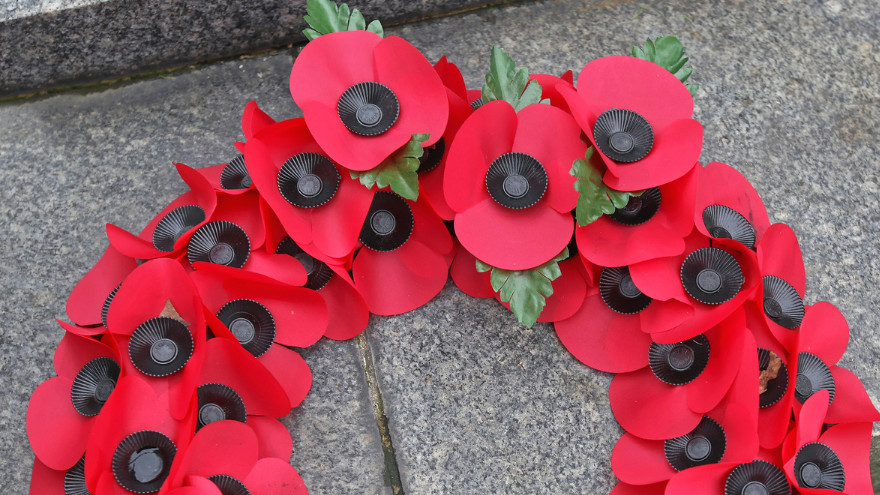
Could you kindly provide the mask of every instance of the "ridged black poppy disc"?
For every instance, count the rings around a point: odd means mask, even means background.
[[[513,209],[523,209],[534,205],[542,198],[546,191],[548,183],[546,171],[540,162],[528,154],[515,152],[510,152],[500,156],[493,161],[488,170],[485,179],[487,189],[491,197],[500,205]]]
[[[725,495],[791,495],[791,487],[783,471],[773,464],[762,460],[755,461],[738,465],[729,474],[725,483]]]
[[[302,264],[307,274],[307,281],[305,287],[314,290],[318,290],[324,287],[332,277],[334,272],[327,264],[313,257],[300,248],[288,235],[277,245],[276,254],[286,254],[295,258]]]
[[[702,334],[691,339],[673,344],[659,344],[653,341],[649,349],[649,364],[654,375],[661,381],[670,385],[684,385],[696,379],[704,370],[708,363],[710,355],[710,345],[708,339]]]
[[[795,392],[795,397],[799,402],[804,403],[811,395],[820,390],[828,390],[829,394],[829,403],[833,402],[835,395],[835,384],[832,373],[826,364],[817,356],[811,353],[801,352],[798,356],[798,362]]]
[[[784,328],[795,329],[799,327],[803,319],[805,312],[803,301],[795,288],[779,277],[769,275],[763,277],[763,286],[764,290],[763,309],[768,318]]]
[[[726,436],[721,425],[711,418],[704,416],[695,429],[684,435],[664,442],[664,449],[667,460],[672,467],[678,471],[697,466],[720,462],[726,448]]]
[[[237,268],[241,268],[248,259],[250,251],[250,243],[246,233],[236,224],[226,221],[214,221],[206,224],[199,228],[190,239],[187,248],[187,256],[190,263],[201,262],[208,262]]]
[[[603,153],[614,161],[628,163],[637,161],[646,156],[653,146],[653,130],[647,120],[636,112],[622,109],[611,109],[602,113],[597,119],[594,125],[593,134],[594,141]]]
[[[274,341],[276,333],[275,321],[269,310],[261,304],[255,301],[247,299],[237,299],[227,303],[217,312],[217,318],[224,323],[244,348],[254,356],[259,357],[269,349]]]
[[[101,313],[101,317],[102,325],[106,328],[108,327],[107,318],[110,306],[116,294],[121,286],[121,284],[119,284],[109,293],[102,306]]]
[[[705,226],[711,236],[715,238],[728,239],[732,239],[740,242],[750,249],[754,248],[756,240],[756,231],[749,221],[738,212],[726,206],[720,205],[710,205],[705,208],[702,215]]]
[[[246,189],[252,186],[252,180],[247,171],[244,159],[242,155],[238,155],[226,164],[221,173],[220,182],[222,188],[231,190],[240,189]]]
[[[129,343],[129,355],[134,366],[143,373],[149,376],[158,377],[170,375],[182,369],[191,356],[194,346],[192,335],[185,325],[176,319],[165,317],[156,317],[144,322],[132,333]]]
[[[64,479],[64,495],[91,495],[87,488],[84,470],[84,456],[72,467],[65,472]]]
[[[120,373],[120,365],[110,357],[98,357],[85,364],[77,374],[73,382],[71,393],[71,398],[75,409],[84,416],[93,416],[98,414],[114,389]]]
[[[185,205],[174,209],[166,214],[157,224],[154,230],[152,240],[154,247],[159,250],[165,252],[170,252],[174,250],[174,245],[177,239],[185,233],[200,223],[204,221],[206,217],[205,212],[201,207],[194,205]]]
[[[249,489],[240,481],[232,476],[219,474],[208,477],[208,479],[218,487],[222,495],[250,495]]]
[[[397,120],[400,108],[398,99],[391,89],[381,83],[369,81],[356,84],[348,88],[340,97],[337,104],[337,111],[341,120],[348,130],[356,134],[364,136],[374,136],[386,132]]]
[[[605,267],[601,273],[599,283],[600,296],[607,306],[614,311],[623,314],[634,314],[640,312],[651,304],[652,298],[642,293],[633,282],[628,267]]]
[[[117,481],[121,486],[134,493],[150,493],[158,491],[167,477],[176,452],[176,446],[170,438],[160,432],[149,430],[135,432],[122,440],[114,453],[111,464],[112,471]]]
[[[197,430],[210,423],[223,420],[232,420],[242,422],[246,422],[247,415],[244,401],[235,390],[226,385],[218,383],[208,383],[199,386],[197,390],[198,403]]]
[[[341,179],[340,173],[331,160],[323,155],[311,152],[307,152],[292,156],[284,163],[277,176],[277,185],[281,194],[290,204],[302,208],[314,208],[325,204],[333,198],[337,192]]]
[[[720,304],[729,300],[736,296],[744,282],[742,270],[739,264],[733,256],[722,249],[709,247],[693,251],[683,262],[681,268],[681,281],[688,294],[698,301],[707,304]]]
[[[410,207],[402,197],[390,191],[378,191],[375,195],[367,215],[359,237],[365,246],[376,251],[392,251],[405,244],[411,235],[414,227],[414,218]]]
[[[794,472],[796,480],[801,487],[808,488],[841,491],[845,488],[845,473],[843,465],[836,453],[825,444],[814,442],[805,444],[798,452],[795,457]]]
[[[621,224],[628,225],[639,225],[651,219],[658,211],[662,201],[661,190],[657,187],[646,189],[640,196],[632,196],[625,207],[616,209],[615,212],[609,215],[611,219]]]
[[[429,172],[437,167],[442,160],[446,150],[446,145],[445,140],[442,136],[435,144],[424,148],[423,155],[419,159],[420,164],[417,173],[422,174]]]

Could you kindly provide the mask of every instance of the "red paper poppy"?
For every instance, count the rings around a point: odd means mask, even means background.
[[[705,166],[699,175],[694,212],[694,222],[699,232],[710,237],[736,239],[751,249],[763,238],[765,232],[770,226],[769,218],[762,201],[752,185],[740,172],[726,164],[714,162]]]
[[[666,487],[666,494],[673,495],[712,494],[716,493],[725,494],[753,493],[743,489],[746,488],[757,490],[763,488],[769,494],[791,493],[791,488],[785,474],[780,465],[759,458],[752,462],[711,464],[699,466],[679,472],[671,478]]]
[[[681,255],[654,259],[631,265],[630,272],[633,280],[639,289],[654,300],[650,306],[640,313],[643,331],[649,332],[656,343],[671,344],[692,338],[717,324],[732,313],[751,297],[761,284],[761,278],[757,266],[756,254],[737,241],[707,238],[695,231],[685,241],[685,249]]]
[[[442,138],[432,145],[425,148],[418,171],[419,176],[420,194],[423,194],[434,211],[444,220],[452,220],[456,212],[447,204],[443,188],[444,176],[449,149],[460,127],[473,112],[473,108],[469,104],[463,78],[455,65],[450,63],[444,57],[434,66],[446,86],[449,109],[449,118]]]
[[[747,409],[735,402],[718,408],[700,419],[697,426],[683,435],[665,440],[646,440],[627,432],[619,439],[612,453],[611,464],[614,473],[622,482],[632,485],[650,485],[667,482],[675,477],[679,471],[686,472],[693,467],[722,463],[741,463],[753,461],[758,453],[758,445],[754,417],[747,413]]]
[[[111,246],[124,256],[140,259],[151,259],[161,257],[180,257],[193,233],[210,220],[217,205],[217,196],[211,184],[197,171],[183,164],[176,164],[178,173],[192,190],[176,199],[151,220],[138,236],[132,234],[112,224],[107,224],[107,233]]]
[[[364,223],[360,238],[364,245],[356,255],[352,269],[353,280],[371,313],[382,315],[393,315],[408,312],[423,305],[439,293],[447,281],[453,246],[451,237],[444,223],[422,199],[415,201],[407,200],[390,191],[384,190],[376,193],[374,201]]]
[[[635,355],[627,363],[636,361],[639,357],[650,364],[636,371],[616,375],[609,386],[609,400],[616,419],[626,431],[642,438],[655,440],[676,437],[693,429],[705,414],[717,406],[729,391],[740,370],[744,355],[749,355],[756,360],[754,345],[748,346],[744,312],[737,311],[719,324],[694,338],[674,344],[652,344],[628,351]],[[753,371],[757,376],[757,364]],[[656,411],[664,411],[661,416]]]
[[[285,460],[260,455],[261,448],[259,435],[247,424],[230,421],[220,421],[206,426],[195,435],[187,450],[178,454],[182,457],[175,465],[168,482],[172,494],[213,494],[212,489],[219,485],[231,487],[246,488],[248,492],[257,495],[282,494],[307,494],[305,485],[293,467]],[[181,490],[185,485],[196,490]]]
[[[171,259],[159,258],[144,263],[132,272],[124,281],[109,306],[107,318],[110,335],[120,351],[123,374],[140,376],[155,389],[157,396],[169,391],[173,417],[180,419],[185,414],[190,402],[190,397],[197,384],[203,358],[206,332],[202,305],[195,287],[179,262]],[[166,345],[162,348],[168,356],[153,355],[153,345],[160,340]]]
[[[157,395],[152,387],[141,377],[133,375],[124,377],[119,380],[113,393],[96,420],[87,446],[85,462],[85,480],[90,493],[124,494],[138,489],[143,492],[156,491],[168,476],[170,468],[177,454],[185,450],[188,445],[195,427],[195,415],[192,410],[180,421],[175,420],[170,413],[170,403],[168,394]],[[138,445],[144,442],[157,450],[151,452],[142,459],[136,461]],[[149,465],[145,475],[132,480],[132,473],[141,471],[135,466],[139,461]],[[124,488],[120,483],[125,483],[129,488]]]
[[[463,247],[457,239],[453,238],[454,247],[454,258],[450,268],[450,275],[453,281],[460,290],[471,297],[484,298],[495,297],[495,292],[491,287],[490,272],[479,272],[476,268],[476,258]]]
[[[604,215],[588,225],[577,228],[575,234],[579,250],[585,258],[600,266],[624,266],[659,257],[676,256],[682,253],[685,247],[684,239],[692,232],[694,226],[691,216],[700,168],[696,166],[691,172],[674,181],[646,191],[640,196],[632,198],[625,207],[610,215]]]
[[[566,100],[575,119],[593,144],[607,167],[603,182],[613,189],[627,191],[646,189],[670,182],[686,174],[697,162],[702,146],[702,126],[692,118],[693,100],[687,88],[673,75],[657,64],[632,57],[614,56],[597,59],[585,65],[578,78],[579,83],[576,91],[564,84],[557,84],[556,88]]]
[[[826,302],[818,302],[807,309],[799,331],[795,394],[794,411],[798,413],[804,400],[819,390],[828,390],[830,402],[825,422],[830,423],[871,422],[880,420],[880,414],[873,405],[858,377],[850,371],[836,365],[845,351],[849,338],[849,327],[844,317],[836,307]]]
[[[262,198],[276,215],[289,235],[300,246],[315,244],[317,251],[314,255],[338,259],[349,257],[357,247],[359,232],[371,203],[374,193],[350,177],[349,173],[329,160],[310,134],[303,119],[292,119],[268,126],[247,143],[244,154],[249,173]],[[298,179],[300,175],[310,180],[311,189],[304,187],[300,193]],[[282,192],[279,186],[279,173],[282,169],[291,171],[289,177],[286,171],[280,181],[286,192]]]
[[[760,289],[755,294],[756,305],[760,307],[762,318],[761,326],[767,327],[772,334],[786,349],[793,350],[797,347],[798,329],[803,319],[805,308],[803,302],[806,284],[805,270],[801,252],[797,239],[792,229],[784,224],[774,224],[767,229],[757,246],[758,264],[763,280]]]
[[[120,254],[112,245],[107,248],[102,256],[96,264],[76,285],[68,298],[66,307],[68,315],[73,322],[80,326],[86,327],[104,324],[106,315],[102,315],[105,303],[108,297],[131,271],[137,266],[136,259]],[[94,334],[104,332],[103,327],[91,329],[90,333]],[[84,328],[83,331],[90,332]]]
[[[66,333],[56,350],[54,362],[57,376],[42,383],[32,394],[28,405],[26,425],[31,446],[36,456],[46,467],[56,470],[65,470],[75,465],[83,455],[94,422],[114,388],[120,373],[118,353],[109,346],[89,337]]]
[[[557,108],[547,105],[531,105],[517,113],[507,102],[494,101],[482,106],[462,126],[451,148],[444,179],[444,187],[448,204],[456,211],[455,232],[462,245],[476,257],[493,266],[511,270],[531,268],[540,265],[560,253],[571,240],[574,224],[570,212],[576,205],[578,196],[573,186],[575,178],[568,174],[573,162],[584,156],[585,145],[579,138],[580,131],[570,116]],[[523,242],[526,235],[530,242]]]
[[[303,283],[299,284],[316,291],[324,300],[328,309],[328,322],[324,336],[334,340],[347,340],[361,333],[366,327],[369,321],[369,313],[366,303],[354,284],[348,272],[352,260],[336,260],[319,254],[314,245],[300,246],[285,232],[278,219],[267,207],[264,211],[267,228],[267,248],[274,248],[272,252],[278,253],[289,262],[301,266],[306,277]],[[336,308],[345,308],[345,311],[337,311]]]
[[[197,264],[197,269],[191,276],[198,288],[204,302],[205,316],[214,335],[238,341],[266,367],[280,384],[287,394],[291,408],[299,405],[306,395],[312,383],[312,376],[308,366],[299,354],[281,344],[304,347],[314,344],[324,333],[328,320],[327,304],[314,290],[270,283],[247,272],[217,265]]]
[[[798,416],[797,427],[787,437],[783,446],[784,469],[792,486],[797,488],[798,492],[803,495],[832,493],[867,494],[873,493],[869,461],[869,453],[871,449],[872,422],[858,422],[835,425],[823,431],[823,420],[827,421],[825,414],[828,407],[828,392],[823,390],[806,401]]]
[[[561,85],[573,91],[574,91],[573,71],[568,70],[560,76],[556,76],[548,74],[536,74],[530,75],[530,80],[538,82],[542,90],[541,100],[549,100],[550,104],[567,112],[571,113],[568,103],[562,95],[556,85]]]
[[[411,44],[399,37],[382,38],[368,31],[349,31],[326,34],[308,43],[296,58],[291,74],[290,87],[292,98],[302,110],[309,129],[319,144],[334,161],[351,170],[368,170],[378,165],[386,158],[409,141],[414,133],[428,133],[431,137],[422,145],[429,146],[439,140],[447,123],[448,111],[446,91],[438,75],[424,56]]]

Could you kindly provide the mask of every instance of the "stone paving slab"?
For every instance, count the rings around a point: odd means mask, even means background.
[[[631,44],[667,34],[679,35],[697,71],[691,80],[701,85],[694,115],[705,127],[703,162],[723,161],[742,171],[762,196],[773,220],[789,223],[799,236],[808,270],[807,303],[828,299],[842,309],[851,325],[851,342],[842,363],[862,378],[875,405],[880,397],[878,317],[880,276],[878,257],[880,146],[880,60],[877,56],[880,14],[877,2],[717,1],[608,2],[598,5],[571,0],[521,4],[411,25],[396,31],[426,52],[432,61],[444,54],[461,66],[470,87],[478,87],[488,64],[489,47],[496,42],[532,72],[578,71],[587,61],[604,55],[628,54]],[[609,376],[578,367],[546,326],[524,329],[499,304],[473,300],[449,287],[438,299],[411,314],[383,321],[369,330],[405,491],[415,493],[606,493],[614,485],[607,459],[620,431],[614,427],[605,391]]]
[[[221,2],[182,0],[0,0],[0,97],[114,78],[242,54],[301,42],[306,0],[225,0]],[[362,11],[368,20],[379,18],[389,24],[477,7],[491,2],[483,0],[355,0],[348,3]]]

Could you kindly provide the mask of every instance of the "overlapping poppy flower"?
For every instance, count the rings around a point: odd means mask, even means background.
[[[120,376],[120,362],[118,354],[114,348],[90,337],[67,333],[56,349],[54,363],[57,376],[42,383],[32,394],[28,407],[26,425],[31,446],[40,463],[50,469],[64,471],[74,466],[84,454],[93,423],[113,391]]]
[[[569,173],[573,162],[584,156],[586,146],[579,138],[580,132],[575,122],[563,110],[547,105],[530,105],[517,113],[509,103],[494,100],[482,106],[462,125],[451,148],[444,179],[444,188],[448,205],[457,212],[454,223],[455,233],[462,245],[477,258],[495,267],[515,270],[535,267],[551,259],[562,251],[571,239],[575,222],[569,213],[577,204],[577,192],[573,189],[574,179]]]
[[[352,274],[355,285],[366,302],[371,313],[382,315],[394,315],[410,311],[425,304],[440,292],[446,282],[453,253],[452,239],[444,223],[433,211],[424,199],[410,201],[388,190],[380,190],[375,195],[360,234],[360,239],[364,247],[359,250],[353,262]]]
[[[80,334],[96,335],[105,331],[106,319],[106,311],[105,304],[108,298],[122,282],[127,275],[136,268],[137,264],[136,260],[120,253],[112,246],[108,246],[103,255],[96,264],[75,286],[68,298],[66,308],[69,317],[80,329],[69,329]]]
[[[681,177],[696,165],[702,146],[702,126],[693,118],[693,99],[687,88],[672,74],[654,63],[632,57],[612,56],[597,59],[587,64],[580,72],[576,91],[564,84],[557,84],[556,88],[566,100],[574,117],[588,138],[595,146],[607,169],[603,179],[606,185],[616,190],[633,191],[656,187]]]
[[[617,209],[613,214],[602,216],[585,226],[578,227],[575,234],[579,250],[586,259],[601,266],[624,266],[659,257],[674,256],[681,254],[685,247],[684,240],[695,227],[691,218],[698,179],[703,169],[695,167],[680,178],[661,186],[645,190],[641,195],[632,197],[625,207]],[[595,153],[593,161],[597,160]]]
[[[212,495],[253,493],[258,494],[269,494],[282,493],[294,495],[307,493],[304,483],[296,471],[286,459],[262,455],[262,440],[248,424],[232,421],[218,421],[199,429],[186,450],[178,454],[182,457],[174,466],[170,474],[167,494],[172,495]]]
[[[384,39],[369,31],[348,31],[323,35],[307,44],[296,58],[291,72],[290,87],[292,98],[302,110],[309,129],[317,142],[332,160],[349,169],[361,171],[373,168],[410,140],[413,134],[423,133],[431,135],[423,146],[433,145],[443,135],[448,116],[448,105],[445,87],[428,60],[413,46],[402,38],[391,36]]]

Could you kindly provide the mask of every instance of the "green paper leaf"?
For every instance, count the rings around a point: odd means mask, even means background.
[[[631,192],[614,190],[605,185],[599,172],[589,163],[594,151],[593,147],[589,147],[585,154],[585,159],[575,160],[569,174],[577,178],[573,187],[579,194],[575,215],[579,225],[584,226],[594,221],[604,214],[612,214],[618,208],[625,207],[631,197],[641,195],[642,191]]]
[[[375,185],[380,189],[390,185],[392,191],[407,199],[414,201],[418,199],[418,176],[417,172],[424,149],[421,144],[429,138],[429,134],[413,134],[411,139],[402,147],[393,153],[375,168],[365,171],[350,171],[351,178],[358,179],[365,187],[370,188]]]
[[[493,46],[490,58],[490,71],[485,75],[486,83],[482,89],[482,98],[483,102],[498,100],[508,101],[517,112],[528,105],[536,103],[549,103],[549,100],[541,100],[542,90],[540,84],[536,81],[529,81],[528,71],[524,68],[517,69],[515,62],[507,53],[497,46]]]
[[[506,270],[491,266],[477,259],[476,264],[478,272],[486,272],[491,270],[490,279],[493,290],[498,292],[501,300],[510,304],[510,309],[519,321],[530,328],[534,325],[546,304],[546,298],[553,294],[552,281],[561,276],[561,270],[558,263],[570,256],[567,246],[564,250],[552,259],[537,267],[525,270]]]
[[[676,36],[663,36],[655,40],[647,39],[644,48],[636,46],[632,46],[632,55],[638,58],[656,63],[673,74],[683,83],[690,77],[693,71],[693,67],[685,67],[689,59],[685,56],[685,52],[682,45]],[[698,85],[694,84],[684,84],[691,93],[694,97],[698,90]]]
[[[309,41],[327,33],[358,30],[366,30],[384,37],[384,31],[379,20],[374,20],[367,25],[363,16],[359,10],[349,8],[347,4],[338,5],[330,0],[308,0],[306,6],[307,15],[303,18],[309,26],[303,33]]]

